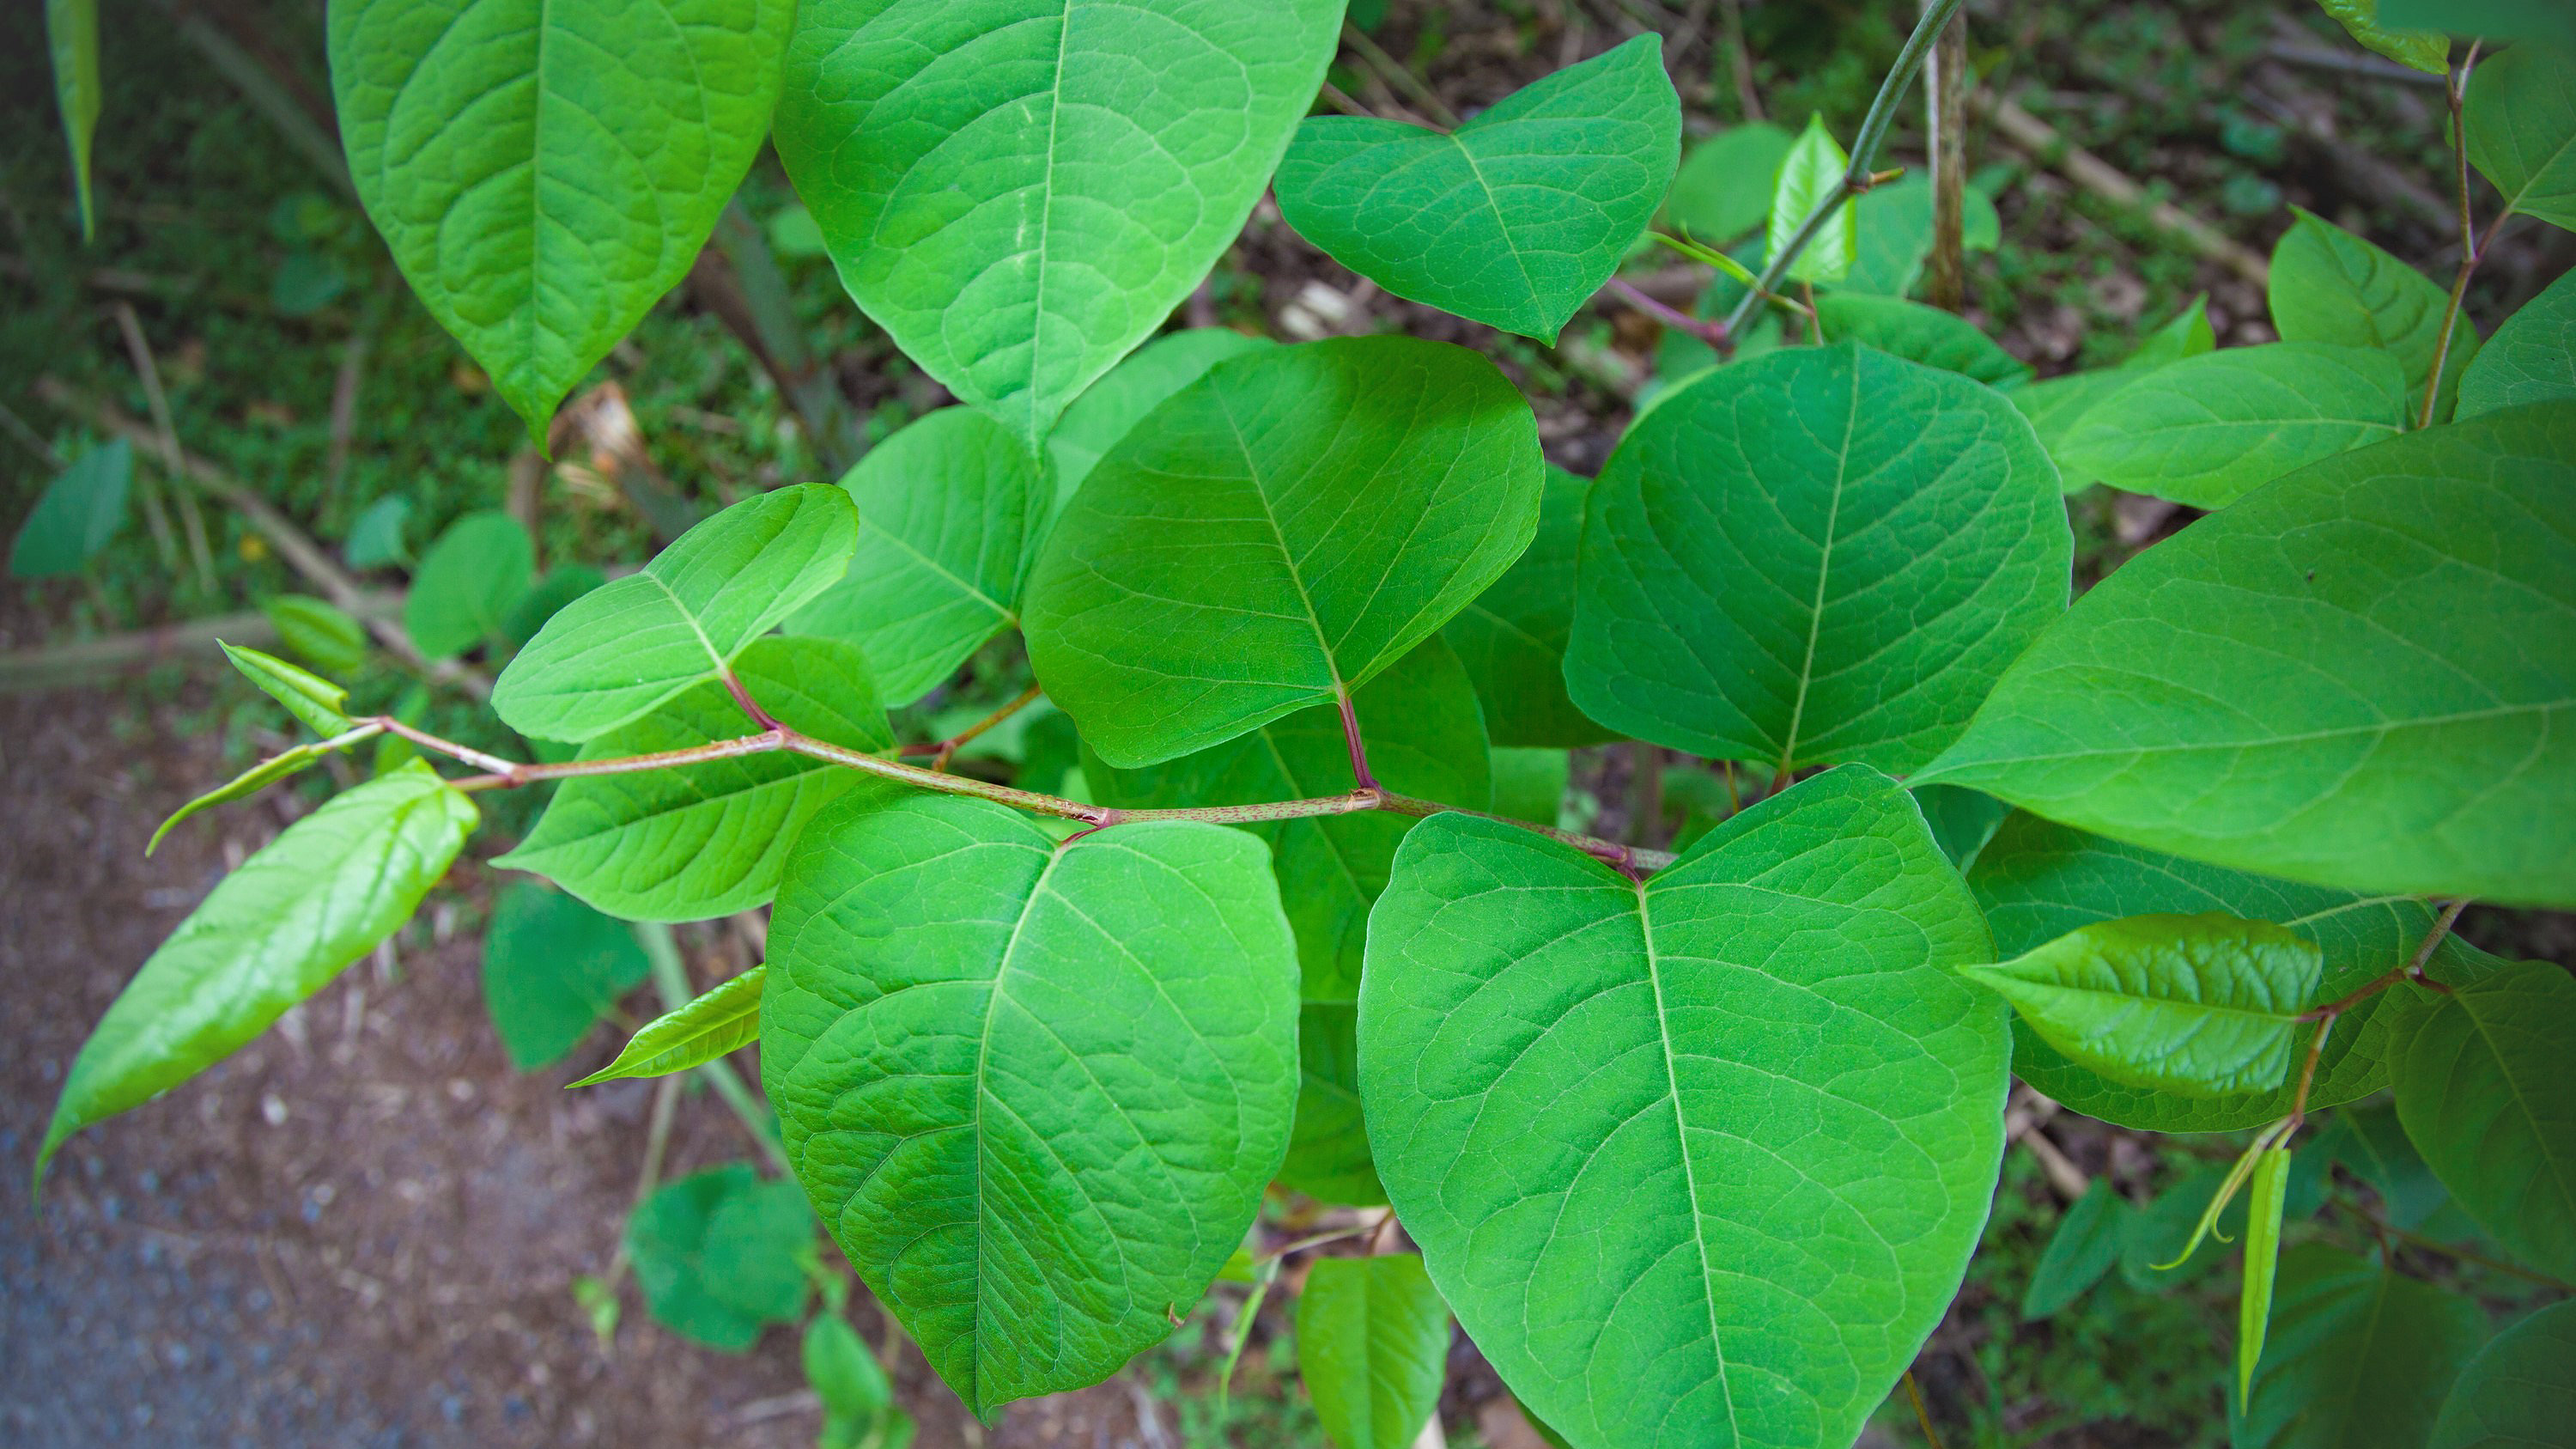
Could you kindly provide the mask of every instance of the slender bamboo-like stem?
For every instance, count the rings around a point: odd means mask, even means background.
[[[2461,233],[2461,261],[2450,290],[2416,425],[2419,429],[2432,425],[2439,389],[2469,283],[2496,228],[2490,228],[2486,238],[2478,237],[2473,221],[2468,159],[2465,152],[2464,93],[2470,71],[2475,63],[2480,42],[2474,40],[2446,86],[2455,144],[2456,193]]]
[[[794,1171],[772,1129],[767,1109],[726,1062],[720,1059],[703,1063],[694,1069],[736,1116],[772,1165],[784,1176]],[[694,998],[672,927],[658,922],[636,922],[631,929],[645,951],[653,981],[667,1011],[676,1011]]]
[[[1966,18],[1962,14],[1945,26],[1937,40],[1934,56],[1926,70],[1927,125],[1934,200],[1933,243],[1929,259],[1927,282],[1930,304],[1957,313],[1965,306],[1964,229],[1965,156]]]
[[[1363,792],[1375,792],[1380,788],[1370,768],[1363,737],[1350,692],[1346,687],[1337,690],[1337,704],[1349,759],[1357,789]]]

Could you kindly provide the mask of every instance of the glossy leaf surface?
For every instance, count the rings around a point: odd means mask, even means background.
[[[1173,332],[1154,339],[1121,362],[1072,403],[1045,443],[1054,478],[1054,492],[1047,516],[1061,510],[1101,458],[1161,402],[1227,358],[1276,345],[1270,339],[1218,327]]]
[[[2391,988],[2415,998],[2399,1022],[2390,1080],[2408,1138],[2464,1211],[2517,1258],[2563,1281],[2576,1278],[2576,1050],[2576,978],[2555,964],[2519,961],[2435,999],[2413,987]]]
[[[346,731],[351,723],[346,713],[346,689],[295,665],[262,652],[217,641],[235,668],[319,736],[331,737]]]
[[[1300,1373],[1325,1434],[1335,1449],[1409,1449],[1436,1407],[1447,1366],[1449,1311],[1417,1254],[1317,1258],[1296,1301],[1295,1328]]]
[[[2380,0],[2319,0],[2322,7],[2361,45],[2377,54],[2420,71],[2447,76],[2449,39],[2438,32],[2394,28],[2380,23]]]
[[[2069,434],[2060,455],[2067,474],[2205,509],[2222,508],[2264,482],[2336,454],[2395,437],[2407,428],[2408,378],[2389,353],[2315,343],[2276,343],[2207,353],[2159,367],[2096,402]]]
[[[2261,1151],[2248,1184],[2247,1224],[2240,1296],[2236,1363],[2239,1402],[2250,1394],[2253,1374],[2264,1349],[2276,1284],[2282,1224],[2291,1158],[2289,1151],[2275,1147]]]
[[[1828,198],[1840,193],[1849,157],[1825,127],[1821,114],[1814,114],[1783,160],[1776,175],[1767,231],[1768,256],[1781,256],[1809,216]],[[1825,284],[1843,280],[1857,252],[1856,215],[1850,202],[1839,205],[1783,275],[1789,281]]]
[[[579,1087],[617,1079],[670,1075],[721,1057],[758,1039],[759,1007],[768,967],[760,965],[729,979],[643,1026],[607,1066],[568,1085]]]

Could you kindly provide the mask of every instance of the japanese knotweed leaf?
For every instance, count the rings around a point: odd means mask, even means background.
[[[2529,1315],[2493,1339],[2460,1371],[2431,1436],[2430,1449],[2576,1449],[2576,1376],[2567,1371],[2576,1361],[2576,1301],[2563,1301]]]
[[[2197,860],[2365,892],[2483,898],[2526,904],[2576,904],[2576,403],[2499,412],[2342,455],[2272,483],[2122,566],[2013,664],[1959,742],[1918,777],[1972,786],[2063,822]]]
[[[1288,0],[1265,6],[1202,0],[809,0],[800,7],[776,129],[777,148],[851,295],[921,367],[965,402],[988,411],[1033,454],[1068,403],[1161,325],[1235,238],[1313,97],[1337,45],[1343,0]]]
[[[2313,1031],[2297,1018],[2313,1004],[2322,969],[2322,951],[2313,941],[2275,923],[2212,913],[2141,915],[2086,925],[1999,964],[1970,966],[1967,976],[2004,996],[2034,1033],[2065,1057],[2114,1082],[2205,1098],[2271,1091],[2283,1085],[2294,1052]]]
[[[1262,844],[1242,832],[1190,821],[1121,824],[1066,845],[997,804],[923,795],[888,806],[853,797],[816,818],[798,843],[773,922],[761,1037],[763,1078],[793,1167],[835,1239],[948,1384],[980,1415],[1009,1400],[1094,1383],[1170,1332],[1241,1241],[1287,1144],[1297,1090],[1296,959]]]
[[[2508,210],[2541,218],[2563,228],[2576,229],[2576,78],[2576,52],[2535,41],[2513,45],[2472,71],[2465,99],[2464,124],[2469,161],[2503,194]]]
[[[1304,1001],[1350,1001],[1357,998],[1369,916],[1411,819],[1375,811],[1243,826],[1268,843],[1284,906],[1297,939]],[[1481,811],[1491,805],[1490,757],[1473,687],[1450,648],[1435,637],[1356,692],[1353,706],[1374,776],[1389,791]],[[1300,711],[1221,744],[1156,766],[1125,771],[1087,754],[1083,774],[1097,803],[1122,808],[1241,805],[1342,794],[1357,788],[1339,710],[1329,703]]]
[[[1765,122],[1753,122],[1724,129],[1693,146],[1681,163],[1662,205],[1665,222],[1689,238],[1714,247],[1730,244],[1762,223],[1771,208],[1774,177],[1796,139],[1778,126]]]
[[[1954,738],[2006,665],[2066,607],[2072,546],[2056,474],[2026,422],[1991,388],[1847,343],[1788,350],[1721,369],[1682,389],[1629,430],[1594,484],[1585,521],[1565,679],[1582,713],[1635,738],[1701,754],[1787,768],[1846,760],[1898,771],[1920,766]]]
[[[535,577],[535,546],[526,528],[507,511],[487,510],[465,515],[449,526],[422,557],[404,601],[402,625],[414,644],[430,659],[451,658],[501,635],[506,617],[529,589]]]
[[[2033,369],[2012,356],[1971,322],[1950,312],[1899,298],[1840,290],[1817,299],[1816,314],[1824,336],[1836,341],[1851,341],[1943,371],[1957,373],[1997,387],[2009,387],[2030,382]]]
[[[2518,1258],[2563,1281],[2576,1277],[2576,980],[2555,963],[2517,962],[2436,998],[2409,987],[2394,988],[2416,999],[2399,1017],[2390,1074],[2399,1116],[2417,1151],[2467,1214]]]
[[[997,630],[1017,626],[1020,591],[1037,529],[1047,508],[1047,485],[1031,452],[991,418],[965,407],[931,412],[869,451],[840,481],[856,505],[861,529],[845,576],[788,619],[787,632],[838,638],[859,646],[886,705],[907,705],[940,683]]]
[[[576,777],[563,782],[522,844],[493,864],[543,875],[591,905],[630,920],[679,921],[709,919],[753,908],[770,900],[798,831],[819,809],[868,779],[851,769],[801,755],[772,750],[652,771]],[[801,733],[853,750],[875,751],[895,743],[883,710],[870,691],[866,662],[853,646],[826,639],[772,636],[754,641],[735,660],[735,674],[746,692],[776,719]],[[760,730],[719,681],[693,687],[637,721],[594,738],[579,751],[582,760],[660,753],[756,734]]]
[[[1835,286],[1838,293],[1900,298],[1913,294],[1932,248],[1934,196],[1930,179],[1916,172],[1890,184],[1874,186],[1851,204],[1856,249],[1849,270]],[[1962,193],[1963,246],[1966,251],[1993,251],[2001,242],[2001,221],[1990,197],[1972,182]]]
[[[641,717],[694,684],[721,678],[740,652],[842,576],[856,544],[860,521],[847,491],[830,485],[805,483],[743,500],[690,529],[638,572],[606,584],[557,611],[501,674],[492,693],[493,709],[514,728],[533,737],[580,743]]]
[[[1992,951],[1976,907],[1902,790],[1875,771],[1849,766],[1808,780],[1725,821],[1651,881],[1635,882],[1571,848],[1506,824],[1441,814],[1414,828],[1374,915],[1359,1018],[1363,1097],[1378,1170],[1448,1302],[1515,1394],[1578,1448],[1848,1444],[1949,1304],[1982,1226],[1999,1168],[2008,1043],[2003,1005],[1956,974]]]
[[[2081,1197],[2065,1211],[2040,1258],[2020,1309],[2025,1322],[2049,1318],[2077,1301],[2115,1267],[2121,1255],[2127,1219],[2133,1210],[2109,1176],[2096,1176]]]
[[[1276,345],[1272,340],[1214,326],[1160,336],[1134,352],[1072,402],[1045,443],[1054,478],[1054,493],[1046,511],[1049,518],[1062,509],[1101,458],[1158,404],[1226,358]]]
[[[2017,812],[2006,819],[1967,873],[2003,957],[2009,959],[2084,926],[2128,916],[2214,913],[2273,922],[2316,944],[2323,957],[2316,997],[2337,1000],[2410,957],[2430,929],[2435,913],[2416,899],[2363,895],[2243,873],[2161,854]],[[2217,1098],[2197,1098],[2121,1084],[2072,1062],[2016,1019],[2014,1072],[2035,1088],[2072,1110],[2129,1128],[2169,1133],[2236,1131],[2276,1122],[2291,1112],[2296,1084]],[[2388,1085],[2390,998],[2384,991],[2362,999],[2340,1017],[2328,1038],[2308,1101],[2312,1111],[2356,1100]],[[2447,984],[2483,975],[2495,963],[2455,937],[2446,937],[2427,969]]]
[[[327,39],[337,115],[357,192],[420,301],[484,368],[541,445],[556,404],[694,263],[767,132],[796,6],[786,0],[330,0]]]
[[[1643,232],[1676,173],[1681,125],[1679,100],[1662,62],[1660,38],[1642,34],[1592,59],[1560,69],[1502,100],[1448,134],[1372,117],[1320,116],[1303,121],[1279,169],[1276,186],[1281,213],[1293,228],[1335,259],[1396,295],[1552,344],[1569,318],[1602,286]]]
[[[1356,1039],[1356,1005],[1348,1002],[1310,1002],[1301,1006],[1299,1032],[1300,1086],[1290,1145],[1276,1178],[1280,1184],[1326,1203],[1366,1206],[1383,1205],[1387,1196],[1373,1166],[1360,1097]]]
[[[1299,1370],[1326,1436],[1335,1449],[1409,1449],[1436,1407],[1445,1375],[1449,1338],[1449,1310],[1417,1254],[1325,1258],[1316,1259],[1297,1300],[1295,1326]]]
[[[343,687],[288,662],[258,650],[217,642],[237,670],[314,732],[326,738],[339,735],[351,728],[347,710],[347,693]]]
[[[513,1068],[525,1072],[557,1062],[581,1043],[598,1020],[614,1011],[619,996],[645,979],[650,964],[629,926],[563,894],[522,878],[499,891],[482,952],[482,984],[487,1012]]]
[[[1546,472],[1536,536],[1508,570],[1444,627],[1443,635],[1465,666],[1481,703],[1487,731],[1496,746],[1569,748],[1614,740],[1616,734],[1585,717],[1567,695],[1562,662],[1572,623],[1578,548],[1589,481],[1549,464]]]
[[[2320,1243],[2308,1243],[2280,1255],[2270,1333],[2249,1394],[2229,1397],[2229,1429],[2234,1449],[2374,1449],[2425,1443],[2455,1378],[2487,1336],[2483,1314],[2474,1302]]]
[[[763,964],[725,981],[643,1026],[607,1066],[567,1085],[577,1088],[615,1079],[668,1075],[717,1059],[756,1040],[767,967]]]
[[[2248,1184],[2247,1223],[2240,1293],[2238,1339],[2236,1348],[2237,1386],[2240,1400],[2250,1392],[2253,1372],[2263,1352],[2277,1277],[2281,1233],[2292,1155],[2281,1147],[2268,1147],[2259,1153]]]
[[[2408,380],[2396,359],[2386,352],[2315,343],[2282,342],[2206,353],[2157,368],[2095,403],[2070,433],[2059,455],[2067,474],[2205,509],[2221,508],[2265,482],[2325,458],[2395,437],[2408,428]]]
[[[2567,274],[2523,305],[2502,326],[2461,376],[2458,415],[2462,419],[2505,408],[2548,401],[2576,400],[2576,273]]]
[[[2321,343],[2386,351],[2396,358],[2409,385],[2410,410],[2420,409],[2449,300],[2445,289],[2374,244],[2295,206],[2298,219],[2274,246],[2267,293],[2273,324],[2284,341]],[[2445,417],[2459,378],[2478,350],[2479,337],[2466,315],[2459,317],[2444,359],[2436,422]]]
[[[58,110],[67,141],[83,241],[94,240],[95,220],[91,178],[91,150],[104,95],[99,70],[99,46],[96,0],[46,0],[46,29]]]
[[[1298,710],[1346,696],[1437,631],[1508,568],[1535,536],[1543,473],[1531,407],[1489,361],[1458,346],[1375,336],[1267,349],[1225,360],[1150,412],[1094,469],[1051,533],[1029,583],[1024,620],[1035,674],[1102,759],[1123,769],[1152,764],[1214,745]]]
[[[2058,376],[2011,389],[2005,394],[2032,424],[2042,445],[2059,468],[2063,490],[2072,493],[2101,480],[2070,470],[2065,446],[2072,433],[2095,405],[2154,369],[2185,357],[2202,355],[2214,349],[2214,333],[2206,318],[2206,298],[2198,298],[2178,317],[2148,337],[2133,355],[2113,367]]]
[[[159,1095],[246,1043],[290,1007],[307,998],[403,923],[452,862],[478,818],[472,802],[417,759],[342,794],[288,828],[223,880],[147,961],[114,1001],[71,1065],[39,1153],[36,1180],[64,1139],[83,1128]]]

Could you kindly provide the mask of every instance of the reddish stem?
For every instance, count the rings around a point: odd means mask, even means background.
[[[1337,692],[1337,702],[1356,785],[1362,791],[1377,792],[1379,786],[1369,767],[1365,746],[1350,693],[1345,687]]]

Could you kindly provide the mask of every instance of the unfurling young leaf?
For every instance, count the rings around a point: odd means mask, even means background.
[[[1449,1310],[1416,1254],[1323,1258],[1315,1261],[1298,1298],[1295,1323],[1299,1370],[1325,1434],[1335,1449],[1409,1449],[1436,1407],[1445,1374],[1449,1340]]]
[[[2503,194],[2508,210],[2534,216],[2563,228],[2576,229],[2576,51],[2526,40],[2485,61],[2472,73],[2465,99],[2464,124],[2469,161]]]
[[[2214,1233],[2221,1243],[2233,1241],[2218,1223],[2238,1193],[2251,1180],[2261,1162],[2291,1125],[2287,1121],[2263,1128],[2208,1194],[2204,1207],[2182,1247],[2168,1259],[2149,1264],[2153,1272],[2169,1272],[2188,1263],[2203,1241]],[[2205,1179],[2194,1177],[2179,1186],[2188,1187]]]
[[[2236,1355],[2239,1402],[2250,1394],[2253,1374],[2262,1353],[2268,1329],[2279,1254],[2279,1244],[2292,1153],[2275,1145],[2260,1152],[2251,1176]]]
[[[260,606],[278,632],[285,648],[316,667],[334,674],[352,674],[365,666],[369,639],[364,624],[325,600],[305,595],[280,595],[261,600]]]
[[[1825,127],[1821,114],[1815,114],[1779,165],[1768,222],[1768,255],[1775,258],[1783,253],[1812,213],[1825,201],[1841,193],[1850,158]],[[1785,272],[1785,280],[1824,284],[1842,281],[1851,266],[1857,251],[1856,215],[1850,202],[1842,202]]]
[[[2436,997],[2405,986],[2392,989],[2417,997],[2400,1019],[2390,1079],[2407,1137],[2468,1215],[2520,1260],[2562,1280],[2576,1280],[2576,979],[2558,965],[2525,961]]]
[[[467,514],[448,527],[424,555],[404,601],[404,630],[423,654],[434,660],[454,657],[500,635],[510,611],[527,592],[534,578],[534,545],[525,527],[509,513],[495,510]]]
[[[664,1185],[639,1204],[627,1223],[625,1240],[638,1285],[654,1318],[679,1336],[723,1352],[748,1351],[766,1325],[792,1323],[804,1310],[810,1287],[807,1269],[813,1250],[813,1218],[794,1182],[760,1180],[749,1163],[737,1163],[695,1174]]]
[[[570,897],[522,879],[506,886],[499,894],[483,947],[482,980],[486,1009],[514,1069],[525,1072],[549,1065],[575,1049],[624,992],[645,980],[649,963],[629,926]]]
[[[643,1026],[609,1065],[568,1085],[580,1088],[615,1079],[670,1075],[721,1057],[756,1040],[759,1028],[759,1005],[767,968],[762,964],[732,978]]]
[[[46,0],[46,26],[57,105],[69,151],[82,240],[95,240],[95,214],[91,176],[91,149],[104,94],[99,69],[99,43],[96,0]]]
[[[2020,1313],[2026,1322],[2048,1318],[2074,1303],[2118,1263],[2131,1207],[2107,1176],[2096,1176],[2079,1199],[2066,1210],[2042,1254],[2022,1304]]]
[[[2576,1444],[2576,1375],[2567,1371],[2576,1361],[2576,1301],[2563,1301],[2533,1313],[2497,1336],[2461,1369],[2429,1442],[2429,1449],[2565,1449]]]
[[[2424,1444],[2455,1378],[2486,1337],[2484,1316],[2474,1302],[2325,1245],[2311,1242],[2282,1255],[2268,1340],[2250,1391],[2230,1397],[2229,1431],[2235,1449],[2380,1449]]]
[[[328,739],[350,729],[344,688],[299,667],[257,650],[217,641],[234,667],[314,732]]]
[[[2323,967],[2318,945],[2277,924],[2222,915],[2148,915],[2087,925],[2003,963],[1967,968],[1967,976],[2004,996],[2040,1038],[2069,1059],[2116,1082],[2197,1096],[2269,1091],[2282,1085],[2295,1052],[2304,1045],[2300,1014],[2311,1008]]]
[[[403,923],[460,850],[478,816],[471,801],[417,761],[342,794],[291,826],[224,880],[151,957],[113,1003],[72,1064],[37,1158],[37,1182],[54,1152],[74,1132],[158,1096],[244,1044],[290,1007],[312,995]]]
[[[380,733],[381,725],[369,724],[328,739],[303,743],[251,767],[219,787],[191,799],[158,827],[146,845],[146,857],[152,855],[163,838],[181,822],[204,810],[258,793],[264,787],[302,771],[328,754]]]
[[[2463,419],[2506,408],[2544,402],[2576,400],[2576,273],[2571,272],[2522,305],[2498,330],[2462,375],[2457,416]]]
[[[1373,117],[1318,116],[1302,122],[1274,182],[1281,212],[1293,228],[1342,264],[1403,297],[1552,344],[1574,313],[1603,285],[1641,235],[1675,175],[1681,130],[1680,102],[1664,69],[1659,37],[1642,34],[1588,61],[1559,69],[1483,111],[1449,134]]]
[[[73,575],[106,546],[125,519],[133,462],[131,444],[120,438],[82,452],[49,483],[14,538],[8,562],[9,575],[21,579]]]

